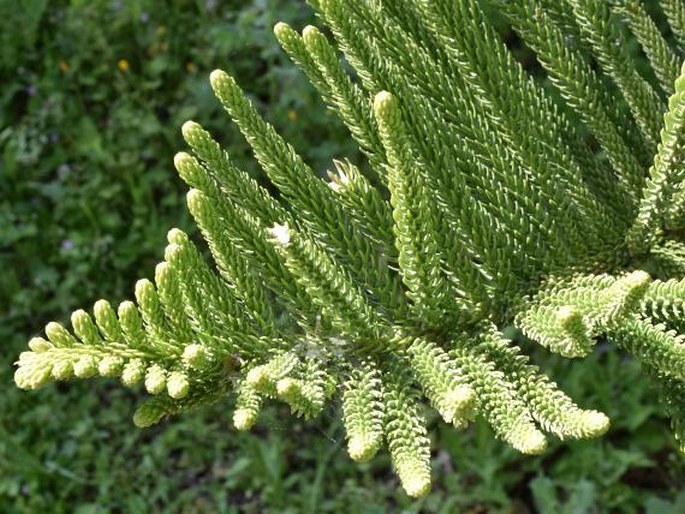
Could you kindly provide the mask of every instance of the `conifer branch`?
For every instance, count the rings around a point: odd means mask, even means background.
[[[233,424],[238,431],[252,428],[267,402],[284,402],[297,417],[314,418],[335,398],[340,398],[350,458],[362,462],[387,449],[404,490],[413,497],[425,494],[430,486],[430,446],[424,408],[433,407],[449,425],[462,429],[478,415],[491,425],[496,436],[527,455],[545,451],[545,431],[563,439],[597,437],[610,428],[606,414],[579,407],[517,344],[525,337],[564,357],[579,358],[593,351],[597,341],[610,341],[639,362],[659,390],[681,450],[685,445],[685,284],[685,191],[682,168],[685,83],[676,66],[685,59],[685,4],[680,0],[659,2],[681,48],[671,48],[658,26],[637,0],[490,0],[535,55],[561,96],[553,92],[508,50],[484,2],[474,0],[390,2],[371,0],[309,0],[334,37],[335,44],[314,26],[300,32],[280,22],[274,29],[277,39],[349,130],[369,161],[358,166],[340,158],[323,180],[259,114],[231,76],[217,69],[209,77],[216,95],[247,140],[271,184],[262,185],[238,168],[214,138],[196,122],[187,122],[181,130],[191,152],[177,154],[173,165],[190,189],[186,202],[214,261],[210,263],[186,233],[173,228],[153,280],[141,279],[134,287],[134,299],[115,306],[100,299],[90,312],[75,310],[68,326],[54,321],[19,354],[14,382],[23,389],[36,389],[54,381],[111,376],[150,395],[135,411],[134,423],[142,428],[201,405],[236,394]],[[631,30],[640,43],[663,93],[671,94],[666,114],[662,96],[616,39]],[[513,341],[503,336],[515,328],[521,329]]]
[[[616,12],[626,19],[627,24],[636,37],[649,60],[659,80],[662,91],[665,95],[670,96],[674,93],[674,84],[680,73],[680,65],[678,57],[662,34],[654,21],[647,13],[640,0],[614,0],[616,7]]]
[[[664,117],[663,128],[661,132],[661,141],[654,159],[654,163],[649,172],[649,176],[636,220],[628,234],[628,242],[634,252],[643,252],[662,236],[664,226],[664,220],[671,205],[674,193],[680,188],[685,177],[685,166],[683,162],[683,145],[685,138],[685,69],[684,67],[675,83],[675,93],[670,97],[668,111]]]
[[[671,29],[679,44],[681,52],[685,51],[685,2],[682,0],[660,0],[660,2],[662,9],[666,15]]]
[[[607,74],[611,76],[625,98],[647,144],[648,151],[652,154],[655,150],[661,125],[661,114],[665,109],[659,97],[648,82],[640,76],[621,43],[621,37],[617,25],[610,10],[608,2],[597,2],[590,0],[567,0],[572,8],[583,36],[593,48],[593,52]]]

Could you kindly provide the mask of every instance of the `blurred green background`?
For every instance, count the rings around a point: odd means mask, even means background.
[[[184,187],[173,171],[172,156],[184,147],[179,128],[188,118],[200,122],[221,140],[241,167],[260,177],[246,145],[212,96],[207,74],[217,66],[232,73],[276,128],[322,173],[333,156],[358,157],[344,128],[324,107],[309,84],[279,48],[270,28],[281,19],[301,28],[315,19],[304,3],[284,0],[91,0],[0,0],[0,384],[0,513],[255,513],[382,512],[557,513],[643,512],[653,514],[685,512],[684,460],[676,455],[667,424],[636,364],[610,351],[600,351],[581,363],[544,358],[544,365],[581,404],[607,412],[615,423],[603,440],[567,443],[553,442],[545,455],[526,459],[496,439],[482,422],[461,434],[433,419],[435,487],[429,497],[411,502],[400,489],[384,455],[365,465],[354,465],[346,455],[343,434],[333,407],[314,423],[303,424],[287,415],[287,407],[271,406],[251,434],[237,434],[230,425],[230,400],[186,415],[153,429],[137,430],[129,419],[140,394],[107,381],[58,384],[30,394],[14,388],[12,363],[30,337],[50,320],[67,320],[70,313],[103,297],[115,303],[131,296],[135,279],[151,276],[162,255],[167,229],[176,226],[195,234],[184,204]]]

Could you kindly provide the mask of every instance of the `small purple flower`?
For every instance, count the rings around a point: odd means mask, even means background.
[[[74,243],[70,239],[66,239],[62,241],[61,246],[63,250],[68,251],[72,250],[74,247]]]
[[[144,24],[148,22],[149,20],[149,14],[146,12],[142,12],[140,15],[140,21]]]
[[[21,494],[26,495],[28,495],[30,492],[30,487],[26,484],[22,484],[20,490]]]
[[[27,94],[32,97],[36,95],[37,91],[37,87],[33,84],[30,84],[26,89]]]
[[[60,138],[59,134],[55,132],[52,132],[49,137],[51,143],[53,143],[53,144],[58,142]]]

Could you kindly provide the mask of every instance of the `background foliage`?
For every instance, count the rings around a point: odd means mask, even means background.
[[[357,156],[342,126],[328,114],[303,76],[288,62],[270,31],[279,19],[300,27],[314,20],[302,3],[284,0],[68,1],[31,0],[18,3],[4,0],[0,2],[0,318],[0,382],[0,504],[6,512],[445,512],[667,513],[685,511],[684,463],[676,454],[665,424],[645,399],[652,393],[639,375],[636,363],[601,349],[581,364],[544,359],[565,381],[560,384],[584,405],[607,412],[616,422],[605,439],[553,445],[542,457],[524,458],[493,438],[485,424],[478,423],[463,434],[434,421],[440,450],[434,457],[436,484],[430,496],[413,503],[399,490],[382,457],[361,467],[352,464],[343,449],[342,430],[331,415],[304,425],[272,408],[252,434],[237,434],[230,426],[227,405],[215,405],[151,430],[134,429],[129,416],[137,394],[110,387],[110,383],[57,385],[32,394],[13,387],[11,362],[37,328],[103,296],[114,302],[129,296],[135,279],[152,274],[169,227],[178,226],[192,233],[181,184],[170,161],[183,144],[179,128],[186,119],[196,119],[221,139],[242,167],[258,173],[247,148],[212,95],[206,76],[219,66],[234,74],[274,124],[321,173],[334,155]]]

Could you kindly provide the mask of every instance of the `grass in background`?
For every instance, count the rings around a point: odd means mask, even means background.
[[[270,29],[280,19],[301,28],[314,17],[301,3],[284,0],[177,1],[0,1],[0,119],[0,416],[0,512],[5,513],[243,513],[530,512],[587,514],[605,512],[661,514],[685,511],[682,458],[676,456],[663,419],[648,404],[649,391],[637,372],[636,364],[613,353],[597,353],[582,363],[544,359],[571,395],[586,406],[604,410],[615,420],[611,433],[599,441],[553,444],[545,455],[526,459],[494,438],[486,424],[477,423],[463,434],[434,420],[436,484],[431,495],[413,503],[398,488],[385,455],[360,466],[347,458],[342,429],[330,412],[312,423],[299,423],[277,406],[267,410],[254,433],[238,434],[230,427],[231,400],[180,417],[153,429],[138,431],[129,419],[140,394],[111,387],[111,382],[58,384],[34,393],[19,392],[13,385],[11,363],[26,342],[50,319],[63,319],[76,308],[89,306],[101,296],[115,302],[131,296],[135,279],[152,275],[172,226],[195,231],[184,205],[184,188],[172,168],[173,153],[184,148],[179,128],[186,119],[196,119],[221,139],[239,165],[260,177],[248,148],[213,98],[206,75],[217,66],[232,72],[282,134],[322,173],[333,156],[359,157],[341,125],[327,113],[309,84],[279,49]]]

